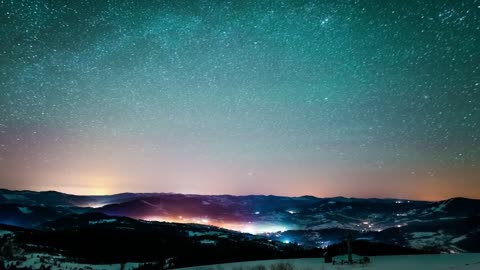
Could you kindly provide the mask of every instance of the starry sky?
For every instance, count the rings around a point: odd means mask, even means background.
[[[78,194],[107,194],[121,192],[175,192],[205,194],[258,194],[373,197],[390,197],[432,200],[458,196],[480,198],[480,0],[436,1],[419,0],[265,1],[257,0],[137,1],[0,0],[0,187],[9,189],[54,190]]]

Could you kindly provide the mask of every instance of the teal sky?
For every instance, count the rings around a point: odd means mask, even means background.
[[[209,194],[266,194],[410,198],[435,199],[457,196],[480,197],[480,140],[480,1],[282,1],[1,1],[0,6],[0,111],[0,185],[5,188],[42,190],[52,189],[74,193],[107,193],[131,191],[183,192]]]

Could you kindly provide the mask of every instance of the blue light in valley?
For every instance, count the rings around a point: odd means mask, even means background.
[[[330,241],[320,241],[319,244],[319,246],[317,247],[322,248],[326,248],[333,243]]]

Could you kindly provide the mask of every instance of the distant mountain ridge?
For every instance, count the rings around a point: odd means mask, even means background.
[[[244,196],[222,195],[201,195],[166,193],[124,193],[100,196],[89,196],[71,195],[53,191],[39,192],[0,189],[0,223],[28,228],[40,228],[44,225],[69,215],[96,213],[137,219],[181,223],[195,223],[216,226],[248,233],[260,234],[272,240],[283,242],[294,242],[310,247],[324,247],[341,241],[347,231],[356,232],[356,238],[415,248],[448,252],[480,251],[480,244],[478,240],[480,232],[480,200],[463,198],[453,198],[436,202],[419,201],[396,199],[368,199],[339,197],[329,198],[318,198],[313,196],[287,197],[268,195],[248,195]]]

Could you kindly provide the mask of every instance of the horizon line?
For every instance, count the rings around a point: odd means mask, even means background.
[[[392,200],[414,201],[421,202],[435,202],[444,201],[461,198],[465,199],[476,200],[480,200],[480,197],[476,198],[460,196],[447,197],[439,200],[427,200],[406,198],[394,197],[350,197],[339,195],[335,196],[321,197],[307,194],[301,195],[290,196],[286,195],[268,194],[255,193],[247,194],[230,194],[226,193],[222,194],[206,194],[194,193],[168,192],[161,192],[157,191],[151,192],[130,192],[128,191],[115,193],[105,194],[79,194],[63,192],[62,191],[49,189],[45,190],[18,189],[14,189],[4,188],[0,187],[0,190],[5,190],[13,192],[55,192],[68,195],[77,196],[99,197],[104,196],[113,196],[123,194],[153,194],[161,195],[159,194],[182,195],[205,196],[231,196],[236,197],[259,196],[269,196],[291,198],[313,197],[319,199],[332,199],[336,198],[353,199],[363,199],[367,200],[369,199]]]

